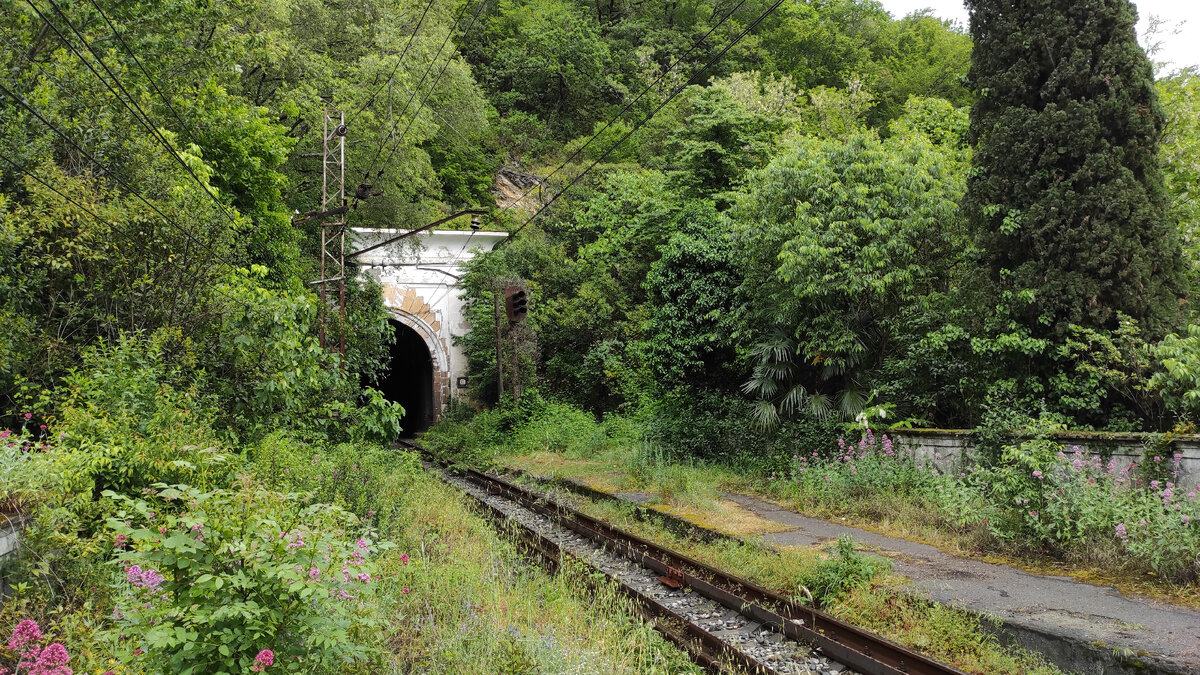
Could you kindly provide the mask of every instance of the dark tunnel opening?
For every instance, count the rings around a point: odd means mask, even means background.
[[[387,399],[403,406],[405,414],[401,421],[402,436],[409,437],[428,428],[434,420],[433,387],[433,364],[432,357],[424,341],[416,331],[397,321],[388,321],[395,331],[396,339],[390,351],[390,364],[388,373],[380,383],[380,390]]]

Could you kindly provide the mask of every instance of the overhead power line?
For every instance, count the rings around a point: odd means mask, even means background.
[[[538,218],[564,194],[588,173],[605,159],[618,147],[680,94],[699,75],[705,72],[782,4],[785,0],[776,0],[773,4],[744,29],[741,33],[686,81],[675,88],[664,101],[613,144],[597,159],[582,172],[574,177],[563,189],[555,193],[553,197],[533,214],[520,226],[512,232],[506,241],[510,241],[524,229]]]
[[[66,46],[110,92],[122,106],[126,108],[139,124],[146,128],[154,139],[166,149],[169,155],[184,168],[205,194],[215,202],[223,215],[237,227],[237,221],[229,212],[226,206],[199,177],[195,172],[182,158],[139,106],[137,102],[92,46],[74,25],[54,0],[48,0],[52,7],[64,20],[73,33],[79,38],[101,67],[113,80],[112,84],[101,75],[75,46],[38,8],[32,0],[25,0],[29,5]],[[113,87],[114,83],[128,99],[128,103]]]
[[[404,107],[400,112],[398,118],[402,117],[409,107],[424,81],[452,36],[461,18],[470,4],[469,0],[460,9],[453,25],[447,32],[446,37],[426,68],[417,84],[414,88]],[[364,181],[370,176],[374,169],[375,165],[379,160],[387,143],[387,136],[394,134],[398,124],[394,121],[389,132],[381,136],[379,145],[374,156],[363,175]],[[358,201],[356,195],[351,204],[352,208]]]
[[[410,120],[404,131],[400,135],[394,142],[387,158],[384,162],[384,167],[388,164],[394,156],[399,147],[400,143],[406,135],[416,118],[415,114]],[[435,77],[431,84],[427,93],[432,95],[436,90],[437,84],[453,60],[453,56],[448,56],[443,64],[441,69]],[[472,29],[487,4],[488,0],[482,0],[471,21],[463,31],[464,37]],[[419,91],[419,82],[413,93],[414,97]]]
[[[402,51],[384,83],[379,86],[371,95],[366,102],[359,107],[352,115],[359,114],[369,107],[372,106],[378,93],[391,82],[402,63],[404,58],[413,44],[427,14],[435,0],[429,0],[412,32],[406,45]]]
[[[0,83],[0,92],[6,95],[21,107],[33,115],[54,133],[88,160],[102,172],[107,174],[130,194],[142,202],[163,219],[165,223],[175,228],[186,238],[194,244],[206,250],[212,257],[222,261],[232,269],[238,268],[236,264],[218,255],[207,245],[197,239],[189,232],[168,216],[110,168],[106,166],[62,131],[23,99]]]
[[[707,32],[691,44],[692,45],[669,66],[665,70],[660,73],[658,78],[655,78],[653,82],[645,86],[632,100],[625,104],[624,108],[620,109],[618,113],[611,118],[604,126],[600,127],[600,130],[595,132],[581,147],[577,149],[559,165],[543,179],[541,181],[538,185],[552,178],[567,165],[574,160],[591,144],[605,132],[611,126],[634,106],[649,90],[654,88],[666,78],[667,74],[669,74],[685,59],[700,46],[718,29],[733,16],[733,13],[738,11],[745,4],[746,0],[738,0],[737,4],[732,7],[730,11],[726,12],[724,17],[721,17],[721,20],[710,28]],[[458,263],[458,258],[462,257],[463,253],[467,251],[467,247],[476,233],[473,231],[468,235],[467,239],[460,248],[453,259],[450,260],[451,267]],[[530,186],[528,190],[524,191],[521,196],[511,203],[504,209],[514,210],[517,204],[519,204],[524,201],[524,198],[528,197],[533,191],[535,186]],[[516,232],[520,232],[528,222],[526,222],[511,235],[516,235]],[[451,285],[446,285],[446,290],[444,294],[450,292]],[[713,16],[716,16],[716,9],[714,6],[713,11]],[[613,150],[611,149],[604,155],[606,156]],[[772,7],[772,10],[768,10],[768,13],[775,10]],[[695,74],[691,77],[694,78]],[[697,71],[697,73],[703,71]],[[658,113],[658,110],[654,111]],[[604,157],[600,158],[604,160]],[[761,18],[757,20],[762,20]]]
[[[701,37],[693,43],[691,47],[666,68],[655,80],[645,87],[616,114],[611,118],[582,145],[541,181],[548,181],[577,157],[620,118],[626,113],[648,92],[655,87],[688,56],[694,51],[738,10],[748,0],[739,0],[724,16]],[[522,202],[533,191],[535,186],[530,186],[512,205]]]
[[[95,8],[120,44],[133,60],[139,69],[145,76],[148,82],[179,123],[182,129],[190,130],[190,127],[174,107],[170,97],[166,96],[158,86],[155,80],[143,65],[134,52],[125,41],[123,37],[117,30],[115,25],[95,0],[89,0],[90,4]],[[197,135],[193,132],[193,138]]]

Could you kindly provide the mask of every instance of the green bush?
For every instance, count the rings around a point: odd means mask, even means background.
[[[764,434],[751,428],[752,403],[735,396],[710,390],[681,389],[670,393],[654,403],[645,411],[647,440],[661,447],[669,457],[684,457],[731,462],[740,456],[761,454],[766,443]]]
[[[659,446],[671,457],[718,461],[754,473],[786,473],[794,459],[816,452],[823,455],[830,453],[844,429],[842,425],[832,420],[825,421],[802,417],[787,422],[767,431],[754,424],[754,404],[738,396],[710,390],[681,389],[665,396],[642,412],[647,440]]]
[[[1192,423],[1200,423],[1200,325],[1188,325],[1186,336],[1172,334],[1167,336],[1155,347],[1155,356],[1163,368],[1162,372],[1156,373],[1149,382],[1150,387],[1159,391],[1170,409],[1181,418]]]
[[[526,454],[540,451],[562,453],[572,457],[584,457],[594,455],[605,447],[608,441],[606,432],[593,415],[569,404],[553,402],[548,402],[515,431],[509,444],[511,450],[520,454]]]
[[[135,499],[107,491],[119,508],[108,522],[117,549],[128,549],[116,556],[125,573],[117,585],[115,618],[130,660],[153,670],[180,673],[243,673],[269,650],[277,667],[289,672],[309,672],[365,662],[377,654],[378,631],[385,623],[373,600],[377,571],[370,555],[390,545],[370,543],[356,517],[328,504],[310,504],[306,496],[269,491],[245,477],[235,489],[205,492],[192,487],[155,485],[152,499]]]
[[[868,586],[879,572],[890,568],[890,562],[882,559],[855,551],[853,539],[847,535],[841,535],[836,544],[826,547],[828,557],[817,564],[814,569],[800,577],[799,584],[810,592],[814,603],[819,607],[826,607],[835,602],[848,591]]]

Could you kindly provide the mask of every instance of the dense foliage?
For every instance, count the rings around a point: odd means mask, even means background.
[[[1087,3],[1048,2],[1013,8],[984,0],[969,3],[975,47],[969,81],[979,96],[972,107],[971,134],[975,155],[964,210],[976,228],[987,272],[996,297],[1003,292],[1031,292],[1035,302],[1011,309],[1016,319],[1036,337],[1062,337],[1072,324],[1091,329],[1115,329],[1120,312],[1139,322],[1151,337],[1158,337],[1181,324],[1181,302],[1187,292],[1178,236],[1170,223],[1157,146],[1164,124],[1149,61],[1134,37],[1135,11],[1127,0],[1100,1]]]
[[[407,641],[429,648],[412,624],[389,637],[377,630],[406,594],[412,569],[384,556],[389,541],[434,551],[436,532],[409,530],[399,509],[420,511],[413,460],[381,451],[400,433],[398,408],[368,386],[388,368],[390,330],[378,285],[352,268],[347,293],[346,355],[332,354],[318,343],[320,219],[293,219],[320,206],[323,110],[346,113],[349,225],[392,229],[422,224],[466,206],[490,210],[488,225],[519,232],[496,251],[473,259],[462,276],[473,404],[508,400],[494,385],[498,367],[530,394],[447,431],[457,434],[583,454],[615,435],[639,444],[631,471],[665,457],[714,459],[773,473],[792,469],[790,457],[830,448],[839,423],[862,416],[948,426],[1019,426],[1034,418],[1090,428],[1163,430],[1199,421],[1200,348],[1189,301],[1200,268],[1183,261],[1198,245],[1196,73],[1185,70],[1155,84],[1134,36],[1128,1],[1040,2],[1015,12],[973,0],[973,34],[923,13],[895,19],[876,0],[789,0],[768,16],[752,4],[554,0],[187,3],[7,1],[0,26],[0,486],[0,507],[32,514],[26,584],[0,614],[35,660],[63,656],[23,618],[78,640],[80,670],[115,659],[149,671],[366,670]],[[531,293],[529,320],[504,330],[506,362],[496,363],[494,309],[499,283],[522,282]],[[516,669],[527,657],[500,634],[482,649],[510,649]],[[1033,525],[1011,513],[1011,531],[1037,541]],[[415,649],[405,664],[417,670],[441,657]],[[1130,551],[1156,540],[1129,532]],[[1113,490],[1133,508],[1155,503]],[[363,587],[383,567],[389,584]],[[1,668],[26,656],[0,653]]]

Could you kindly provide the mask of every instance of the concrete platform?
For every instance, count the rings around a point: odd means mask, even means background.
[[[930,546],[794,513],[764,501],[743,495],[727,494],[727,498],[764,518],[791,527],[788,531],[762,536],[763,543],[780,546],[807,545],[834,540],[844,534],[890,558],[896,571],[932,600],[1002,620],[1010,638],[1040,652],[1064,669],[1090,674],[1163,672],[1168,673],[1200,673],[1200,612],[1146,598],[1122,596],[1115,588],[1092,585],[1065,577],[1036,575],[1012,567],[957,557]]]
[[[998,621],[995,631],[1004,643],[1015,643],[1043,655],[1064,670],[1085,675],[1200,674],[1200,612],[1139,596],[1124,596],[1114,588],[1084,583],[1067,577],[1032,574],[1013,567],[954,556],[934,547],[804,515],[753,497],[730,493],[723,496],[767,520],[782,524],[789,529],[759,537],[755,543],[770,546],[812,545],[835,540],[843,534],[891,559],[896,573],[910,579],[914,592],[936,602],[961,608]],[[541,480],[578,490],[582,493],[627,501],[652,509],[647,503],[655,496],[646,493],[606,494],[571,480]],[[691,522],[689,528],[706,529]]]

